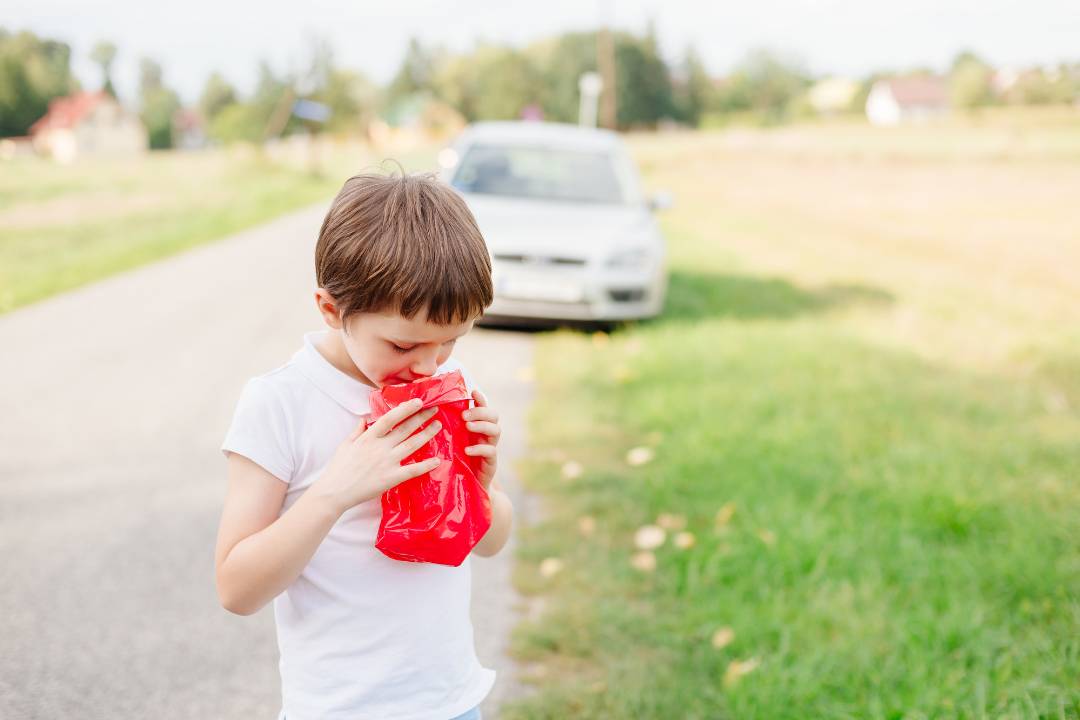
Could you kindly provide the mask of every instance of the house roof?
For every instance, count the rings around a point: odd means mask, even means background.
[[[912,76],[914,77],[894,78],[884,81],[892,95],[901,107],[944,107],[948,105],[949,94],[947,85],[941,78],[924,76]]]
[[[30,134],[34,135],[46,129],[73,128],[96,107],[102,102],[112,98],[104,90],[92,92],[79,92],[66,96],[55,98],[49,102],[48,111],[30,127]]]

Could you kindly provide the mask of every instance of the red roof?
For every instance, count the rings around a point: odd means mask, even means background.
[[[111,97],[104,91],[100,90],[93,92],[78,92],[67,96],[56,98],[50,101],[48,110],[45,115],[36,121],[30,128],[30,134],[33,135],[47,129],[64,128],[73,128],[101,102]]]
[[[889,89],[898,104],[902,107],[943,107],[947,106],[949,98],[948,88],[943,80],[935,77],[913,76],[914,77],[894,78],[886,81]]]

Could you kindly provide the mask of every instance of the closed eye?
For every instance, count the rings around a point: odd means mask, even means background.
[[[400,354],[404,354],[409,352],[417,346],[403,347],[395,343],[391,342],[392,349],[396,352]],[[444,344],[444,345],[453,347],[456,343],[457,339],[451,340]]]

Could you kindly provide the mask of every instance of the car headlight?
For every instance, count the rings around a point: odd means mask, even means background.
[[[651,255],[648,248],[644,247],[632,247],[628,248],[623,248],[618,250],[608,258],[606,263],[607,267],[615,269],[629,269],[633,270],[646,268],[651,258]]]

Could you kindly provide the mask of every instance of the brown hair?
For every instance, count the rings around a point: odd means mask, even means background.
[[[359,174],[347,180],[333,202],[322,224],[315,252],[316,282],[334,298],[343,319],[358,312],[396,311],[409,319],[425,308],[428,320],[444,326],[477,318],[493,300],[490,256],[475,220],[462,198],[432,174],[407,175],[403,172],[399,175]]]

